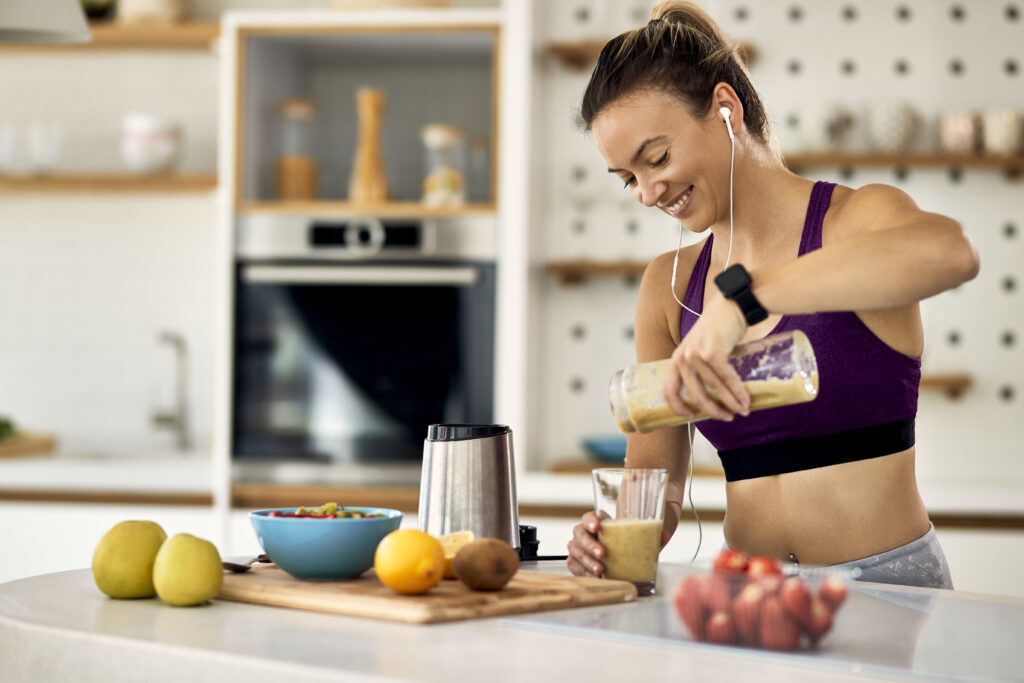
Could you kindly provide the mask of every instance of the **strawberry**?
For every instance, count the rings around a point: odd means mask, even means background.
[[[705,640],[705,622],[707,611],[703,603],[704,577],[697,575],[688,575],[676,587],[673,593],[673,603],[680,618],[689,630],[694,640]]]
[[[723,573],[719,573],[706,577],[703,584],[703,602],[709,612],[713,613],[722,611],[727,613],[731,611],[732,594],[731,593],[731,580],[729,576]]]
[[[720,644],[731,644],[735,642],[736,636],[736,630],[734,625],[734,621],[730,613],[723,611],[713,612],[707,623],[706,628],[707,640]]]
[[[720,551],[714,561],[712,566],[714,571],[724,571],[741,572],[746,571],[748,564],[748,558],[744,552],[727,548]]]
[[[768,556],[757,556],[749,560],[747,568],[748,574],[753,578],[757,578],[768,575],[782,575],[780,564],[773,558]]]
[[[801,578],[793,576],[784,580],[780,590],[780,598],[785,609],[791,618],[805,630],[810,619],[810,607],[813,594]]]
[[[761,577],[759,582],[764,591],[768,595],[774,595],[780,592],[783,582],[783,577],[780,575],[768,575]]]
[[[809,612],[809,620],[805,630],[809,637],[812,644],[816,644],[818,640],[830,630],[833,624],[833,616],[831,608],[820,598],[814,598],[811,602]]]
[[[733,603],[733,616],[736,629],[742,642],[748,645],[757,647],[760,643],[759,629],[762,604],[765,596],[763,588],[756,582],[749,582],[741,591]]]
[[[760,637],[762,645],[769,649],[785,651],[793,651],[799,647],[800,633],[799,629],[795,622],[790,619],[782,605],[780,598],[776,596],[769,596],[763,601],[760,626]]]
[[[818,596],[830,607],[833,612],[845,601],[847,594],[847,587],[841,580],[832,576],[824,578],[818,590]]]

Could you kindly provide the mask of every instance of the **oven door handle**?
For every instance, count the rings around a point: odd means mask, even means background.
[[[292,266],[252,264],[243,267],[241,277],[244,282],[256,284],[307,285],[354,285],[403,286],[413,285],[434,286],[470,286],[476,284],[479,278],[478,270],[471,267],[366,266]]]

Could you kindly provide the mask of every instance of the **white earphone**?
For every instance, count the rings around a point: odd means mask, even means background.
[[[723,119],[727,127],[728,133],[731,141],[734,141],[734,134],[732,129],[730,120],[731,114],[731,110],[727,107],[724,106],[719,109],[719,113]]]

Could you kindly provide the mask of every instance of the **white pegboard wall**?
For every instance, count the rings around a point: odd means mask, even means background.
[[[934,123],[941,113],[1010,108],[1024,115],[1024,3],[1007,0],[935,3],[931,0],[807,1],[748,0],[703,3],[731,38],[754,43],[758,57],[752,75],[784,152],[820,149],[827,141],[820,128],[831,109],[840,105],[853,115],[853,128],[840,147],[854,152],[868,147],[866,113],[909,101],[923,117],[913,148],[918,152],[935,149]],[[958,219],[978,247],[983,267],[976,280],[922,303],[926,337],[924,372],[967,372],[975,383],[962,400],[954,402],[940,394],[922,392],[918,422],[918,474],[935,479],[1012,479],[1024,483],[1024,464],[1015,454],[1024,435],[1019,418],[1024,392],[1024,181],[1006,177],[999,169],[875,168],[807,168],[805,175],[855,187],[879,181],[902,188],[923,208]],[[536,86],[542,153],[534,165],[542,175],[540,261],[576,258],[646,260],[676,247],[676,225],[654,210],[644,209],[607,173],[591,139],[575,128],[573,117],[590,73],[575,72],[549,57],[537,59]],[[620,278],[592,279],[580,287],[563,287],[552,278],[544,280],[541,360],[547,381],[538,393],[544,403],[541,448],[548,462],[582,455],[581,437],[616,431],[607,407],[606,386],[611,372],[634,359],[631,343],[621,331],[632,326],[636,286]],[[629,27],[624,18],[654,4],[591,0],[558,0],[536,4],[538,55],[548,42],[605,38]],[[701,238],[687,234],[687,244]]]

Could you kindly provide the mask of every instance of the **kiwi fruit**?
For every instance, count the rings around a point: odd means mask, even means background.
[[[502,589],[511,579],[519,568],[519,555],[507,542],[493,538],[480,538],[463,546],[456,554],[453,560],[453,567],[456,577],[473,590],[484,591],[496,591]]]

